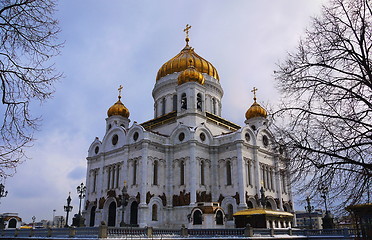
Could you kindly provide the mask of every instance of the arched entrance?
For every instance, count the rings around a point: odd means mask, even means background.
[[[16,228],[17,224],[17,220],[13,218],[9,221],[8,226],[8,228]]]
[[[95,220],[96,206],[94,206],[91,208],[90,215],[90,222],[89,226],[93,227],[95,224]]]
[[[195,212],[194,210],[193,219],[193,225],[201,225],[202,223],[202,212],[198,210],[196,210]]]
[[[223,225],[223,215],[222,211],[217,211],[216,214],[216,224],[219,225]]]
[[[113,202],[109,205],[108,218],[108,226],[115,226],[116,218],[116,204],[117,203]]]
[[[130,210],[130,224],[133,225],[138,225],[138,204],[135,200],[134,202],[132,202]]]

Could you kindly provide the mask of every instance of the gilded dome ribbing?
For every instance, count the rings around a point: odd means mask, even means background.
[[[130,115],[129,111],[120,100],[121,97],[119,95],[118,99],[119,98],[117,102],[108,109],[107,113],[108,117],[114,116],[118,115],[127,118],[129,118],[129,114]]]
[[[156,81],[163,77],[169,74],[186,70],[189,66],[189,60],[191,59],[193,65],[198,72],[207,74],[218,80],[219,78],[216,68],[209,62],[195,53],[193,48],[188,45],[188,38],[186,38],[186,45],[181,51],[181,52],[164,64],[162,66],[158,71]]]

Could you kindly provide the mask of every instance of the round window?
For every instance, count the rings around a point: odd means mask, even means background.
[[[118,143],[118,135],[115,134],[112,138],[112,144],[115,145]]]
[[[256,130],[256,126],[254,125],[253,125],[250,127],[254,130]]]
[[[99,150],[99,148],[100,147],[96,146],[94,152],[95,150],[95,154],[98,154]]]
[[[265,135],[263,135],[263,144],[266,148],[269,144],[269,140],[267,136]]]
[[[137,141],[137,140],[139,136],[138,132],[135,132],[133,136],[133,140],[136,141]]]
[[[246,141],[249,142],[250,140],[250,134],[248,133],[246,133],[245,136]]]
[[[200,133],[200,137],[201,141],[205,141],[206,137],[204,133]]]
[[[182,132],[183,133],[180,133],[178,137],[179,137],[179,141],[183,142],[182,141],[184,140],[185,136],[186,135]]]

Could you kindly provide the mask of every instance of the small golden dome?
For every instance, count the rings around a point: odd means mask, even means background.
[[[247,110],[246,115],[245,115],[247,120],[256,117],[261,117],[266,118],[267,116],[267,111],[256,102],[256,92],[258,89],[254,87],[252,91],[250,91],[254,93],[254,102],[251,107]]]
[[[216,68],[209,62],[195,53],[193,48],[188,45],[189,38],[187,36],[186,41],[186,45],[181,51],[181,52],[164,64],[162,66],[159,70],[157,74],[156,81],[163,77],[169,74],[186,70],[189,66],[189,60],[191,59],[194,67],[198,72],[207,74],[218,80],[219,78]]]
[[[252,105],[247,111],[245,115],[247,120],[256,117],[262,117],[266,118],[267,116],[267,111],[262,107],[255,101]]]
[[[129,118],[130,113],[129,112],[129,111],[120,100],[121,96],[117,97],[119,98],[117,102],[108,109],[107,113],[108,117],[114,116],[118,115],[127,118]]]
[[[197,71],[193,65],[192,67],[192,61],[193,60],[189,59],[189,67],[180,73],[178,77],[178,85],[180,85],[187,82],[197,82],[202,85],[204,85],[205,79],[203,75],[198,70]]]

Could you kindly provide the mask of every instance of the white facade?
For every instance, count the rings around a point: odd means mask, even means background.
[[[126,224],[137,224],[141,227],[149,226],[158,227],[180,227],[184,225],[190,228],[209,228],[234,227],[232,213],[251,207],[257,207],[261,185],[265,190],[268,201],[273,210],[293,211],[291,194],[287,182],[287,175],[284,158],[274,143],[272,134],[268,128],[268,120],[262,116],[246,120],[246,125],[242,127],[221,118],[221,101],[223,93],[219,80],[203,72],[205,84],[192,81],[178,85],[177,80],[180,72],[174,72],[158,79],[153,89],[154,107],[154,119],[141,124],[135,123],[129,126],[130,119],[119,115],[109,116],[106,120],[107,124],[106,133],[102,140],[95,138],[88,151],[86,184],[87,190],[85,208],[83,212],[87,226],[98,226],[103,220],[110,226],[119,226],[122,218],[121,193],[125,180],[128,191],[128,203],[125,209],[124,220]]]

